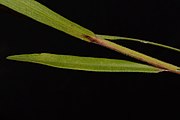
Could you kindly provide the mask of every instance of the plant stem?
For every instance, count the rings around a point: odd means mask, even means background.
[[[176,66],[162,61],[152,57],[148,56],[144,54],[130,49],[125,47],[109,41],[108,40],[100,39],[102,38],[93,37],[85,35],[83,36],[88,39],[89,39],[90,42],[103,46],[110,49],[126,55],[137,59],[139,60],[147,63],[158,68],[163,69],[166,71],[172,72],[178,74],[180,74],[180,68]]]

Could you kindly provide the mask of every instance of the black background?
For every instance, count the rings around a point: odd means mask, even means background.
[[[28,53],[38,53],[47,52],[51,53],[84,56],[100,57],[122,59],[137,61],[133,59],[99,46],[82,41],[31,19],[15,12],[3,6],[0,6],[0,67],[0,111],[2,120],[12,119],[13,120],[22,118],[26,120],[52,119],[52,120],[61,119],[105,119],[103,118],[132,120],[139,119],[162,119],[166,118],[175,120],[179,120],[180,110],[179,102],[180,90],[180,79],[179,75],[167,72],[156,74],[134,73],[99,73],[61,69],[35,64],[12,61],[4,59],[9,55]],[[175,47],[180,48],[179,42],[180,38],[179,34],[180,32],[180,8],[178,0],[161,1],[159,0],[144,1],[126,0],[93,0],[89,1],[75,0],[37,0],[56,12],[73,21],[99,34],[117,35],[127,37],[138,38],[161,43]],[[161,48],[151,46],[138,43],[118,41],[116,42],[133,49],[147,54],[160,59],[180,66],[179,61],[180,60],[179,53]]]

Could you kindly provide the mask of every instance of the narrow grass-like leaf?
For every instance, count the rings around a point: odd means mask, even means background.
[[[54,28],[64,32],[73,36],[84,40],[89,41],[89,40],[83,37],[83,35],[94,36],[94,33],[91,31],[73,22],[56,13],[45,6],[41,4],[36,1],[32,0],[0,0],[0,4],[4,5],[12,9],[29,17],[35,20],[50,26]]]
[[[94,33],[87,29],[82,27],[79,25],[70,21],[67,19],[56,13],[44,6],[37,2],[33,0],[0,0],[0,4],[2,4],[12,9],[29,17],[40,22],[50,26],[66,33],[71,35],[89,42],[95,43],[113,50],[118,52],[124,54],[142,61],[152,65],[158,68],[164,69],[171,72],[175,73],[180,74],[179,67],[176,66],[162,61],[157,59],[138,52],[125,47],[114,43],[107,40],[98,38]]]
[[[157,43],[144,40],[132,38],[124,37],[117,36],[105,35],[96,35],[96,36],[104,39],[113,40],[126,40],[130,41],[139,42],[152,45],[161,47],[173,50],[179,52],[180,52],[180,49],[165,45]]]
[[[7,59],[19,61],[23,61],[28,62],[37,63],[54,67],[61,68],[71,69],[78,70],[90,71],[103,72],[138,72],[153,73],[157,73],[161,71],[163,71],[159,69],[151,66],[138,63],[131,62],[123,60],[110,59],[104,58],[83,57],[66,55],[59,55],[47,53],[42,53],[40,54],[29,54],[15,55],[7,57]]]

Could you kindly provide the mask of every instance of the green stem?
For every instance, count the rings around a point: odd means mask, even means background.
[[[164,69],[170,72],[177,73],[175,74],[180,74],[180,72],[179,67],[176,66],[162,61],[152,57],[148,56],[144,54],[130,49],[125,47],[112,42],[110,42],[110,41],[95,37],[85,36],[84,37],[88,39],[90,39],[88,40],[94,43],[105,47],[113,50],[126,55],[137,59],[141,61],[145,62],[161,69]]]

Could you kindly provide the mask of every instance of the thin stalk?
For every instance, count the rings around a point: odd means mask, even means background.
[[[110,41],[95,37],[92,37],[84,35],[85,38],[89,39],[90,42],[103,46],[110,49],[126,55],[137,59],[139,60],[147,63],[158,68],[163,69],[166,71],[172,72],[178,74],[180,74],[180,68],[174,65],[168,63],[146,55],[142,53],[135,51],[125,47],[112,42],[110,42]]]

